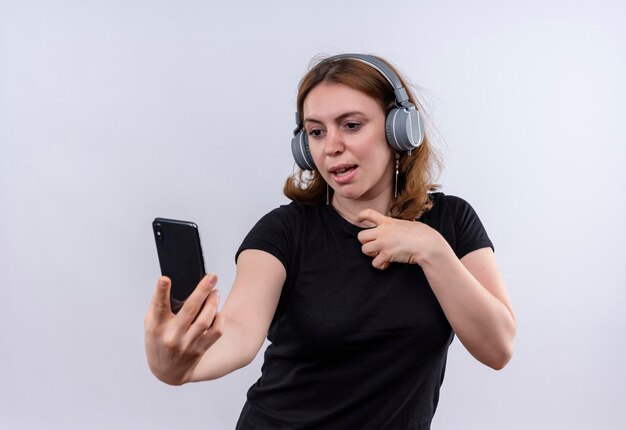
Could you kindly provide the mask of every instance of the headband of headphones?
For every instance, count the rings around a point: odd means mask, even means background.
[[[361,54],[340,54],[327,59],[332,62],[343,59],[352,59],[360,61],[377,70],[390,84],[393,88],[398,106],[409,107],[413,105],[408,101],[409,97],[399,78],[393,70],[384,62],[374,56]]]
[[[388,143],[395,151],[411,151],[420,146],[424,138],[424,126],[421,114],[409,100],[408,94],[395,72],[386,64],[375,56],[360,54],[339,54],[322,61],[332,62],[344,59],[351,59],[360,61],[378,71],[390,84],[393,88],[397,106],[387,114],[385,130]],[[296,112],[296,127],[292,141],[292,152],[297,165],[304,170],[313,170],[315,165],[309,150],[307,135],[303,128],[302,120],[299,112]]]

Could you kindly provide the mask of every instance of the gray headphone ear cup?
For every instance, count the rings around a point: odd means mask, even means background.
[[[306,170],[313,170],[315,166],[314,162],[309,150],[308,141],[306,134],[304,130],[300,130],[292,139],[291,145],[292,149],[292,153],[296,163],[301,169]]]
[[[423,142],[424,136],[424,126],[421,114],[412,105],[408,108],[403,107],[394,109],[389,112],[386,119],[386,125],[385,129],[388,142],[394,150],[401,151],[409,151],[417,148]]]

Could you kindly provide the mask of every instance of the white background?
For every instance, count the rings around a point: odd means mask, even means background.
[[[218,273],[223,294],[228,293],[234,272],[234,253],[246,233],[265,212],[287,201],[280,190],[294,163],[289,149],[297,84],[315,55],[348,52],[375,53],[389,59],[421,89],[430,119],[429,130],[444,158],[443,190],[472,202],[491,236],[520,322],[515,357],[503,371],[497,373],[477,363],[455,340],[433,429],[626,429],[625,312],[625,191],[626,9],[619,1],[317,1],[212,2],[208,1],[0,1],[0,425],[2,429],[234,428],[248,388],[258,378],[261,354],[251,366],[217,381],[172,388],[156,380],[147,369],[143,348],[143,316],[159,274],[150,223],[157,216],[194,220],[200,225],[208,270]]]

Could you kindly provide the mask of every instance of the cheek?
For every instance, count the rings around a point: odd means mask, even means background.
[[[382,123],[377,125],[374,131],[368,136],[366,140],[369,143],[363,147],[362,155],[374,158],[378,163],[386,165],[394,155],[391,147],[387,142],[384,130],[384,123]]]
[[[323,157],[323,152],[321,148],[321,145],[317,145],[309,143],[309,151],[313,160],[315,165],[318,169],[323,166],[324,156]]]
[[[394,154],[391,148],[386,144],[386,148],[379,150],[372,154],[377,159],[373,159],[372,162],[373,169],[371,173],[377,178],[387,178],[391,179],[394,166]]]
[[[316,168],[319,173],[326,182],[329,179],[324,167],[324,156],[323,152],[322,145],[317,145],[309,143],[309,151],[310,153]]]
[[[385,140],[383,141],[378,140],[375,145],[372,145],[368,148],[363,148],[360,154],[362,160],[368,160],[368,164],[374,165],[378,169],[385,169],[392,164],[392,160],[394,159],[394,153],[392,149]]]
[[[310,138],[307,139],[309,151],[314,160],[316,160],[320,158],[322,153],[321,147],[322,146],[315,143],[316,142],[311,142]]]

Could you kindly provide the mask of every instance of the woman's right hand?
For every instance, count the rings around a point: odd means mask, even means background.
[[[191,374],[206,351],[222,336],[224,328],[224,319],[217,309],[219,301],[219,291],[213,287],[217,284],[217,278],[213,273],[204,277],[176,315],[172,313],[170,305],[170,296],[171,280],[166,277],[160,277],[149,308],[144,319],[145,337],[145,346],[148,363],[153,374],[163,382],[173,385],[180,385],[189,381]]]

